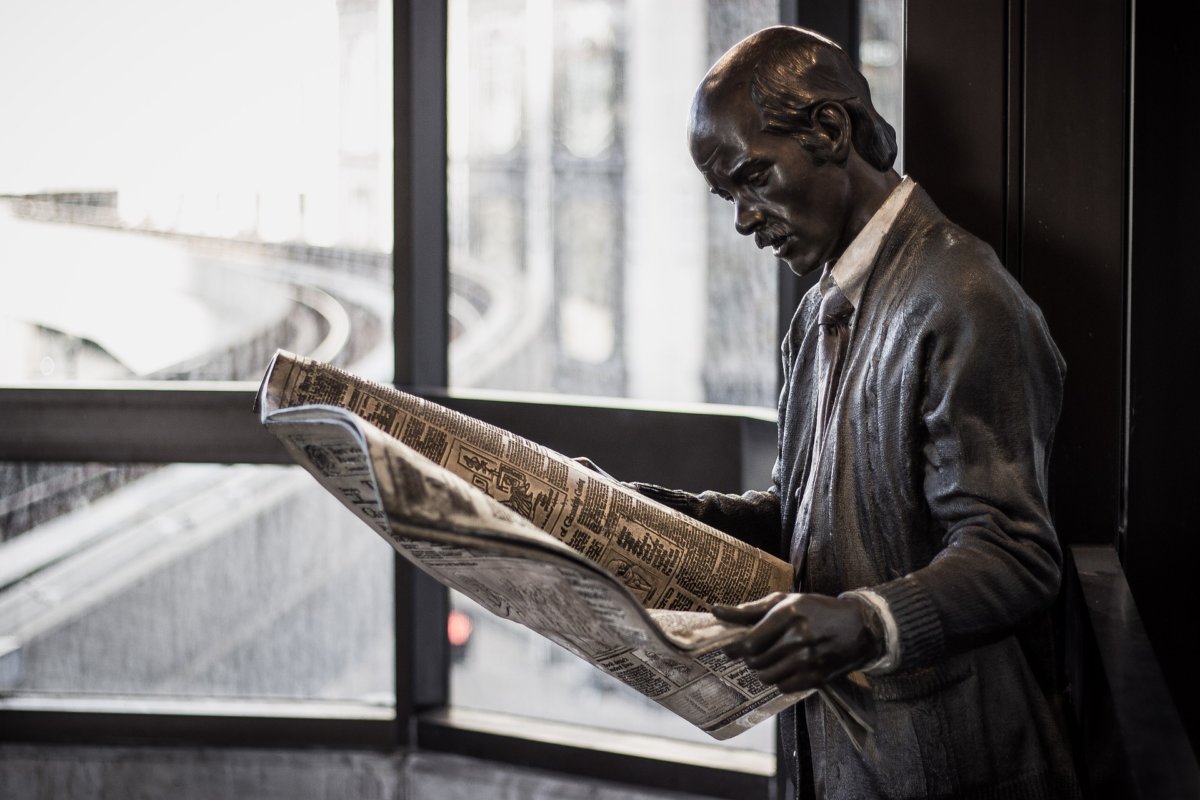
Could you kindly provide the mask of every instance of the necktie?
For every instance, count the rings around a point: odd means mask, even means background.
[[[819,457],[821,450],[850,336],[849,320],[855,309],[832,278],[827,278],[824,283],[817,324],[820,331],[820,347],[818,361],[819,391],[814,443],[814,465]]]
[[[797,581],[795,589],[799,591],[808,541],[807,534],[816,474],[820,464],[825,435],[850,337],[849,321],[855,308],[833,279],[827,272],[821,279],[822,297],[816,322],[819,338],[817,369],[818,398],[809,471],[805,485],[800,510],[801,519],[792,542],[791,562],[795,570]]]

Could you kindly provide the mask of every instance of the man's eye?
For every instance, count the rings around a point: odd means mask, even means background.
[[[747,183],[756,187],[761,187],[767,185],[769,178],[769,170],[764,169],[755,172],[748,176]]]
[[[728,202],[732,202],[732,197],[726,192],[722,190],[712,187],[710,189],[710,193],[719,197],[724,200]]]

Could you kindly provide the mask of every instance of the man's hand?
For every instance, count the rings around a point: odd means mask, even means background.
[[[838,598],[816,594],[787,594],[776,592],[755,601],[734,606],[714,605],[711,612],[719,619],[730,623],[754,625],[745,635],[724,649],[729,656],[743,659],[758,675],[764,683],[775,684],[785,693],[804,691],[816,687],[870,663],[883,654],[886,646],[884,638],[872,630],[873,609],[865,602],[852,597]]]

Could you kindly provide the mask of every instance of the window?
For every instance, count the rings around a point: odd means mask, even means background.
[[[325,0],[207,0],[181,5],[132,0],[102,6],[68,0],[15,3],[0,26],[0,69],[21,79],[0,82],[0,101],[10,113],[0,137],[0,250],[5,290],[0,295],[0,382],[9,386],[147,388],[147,382],[257,381],[275,348],[290,349],[386,379],[390,376],[392,204],[390,4]],[[389,709],[394,702],[394,633],[390,549],[366,536],[298,467],[177,462],[168,445],[149,463],[123,463],[116,449],[94,462],[0,461],[0,632],[10,664],[0,692],[42,697],[68,695],[354,701]],[[82,400],[74,415],[93,435],[108,425]],[[136,437],[137,419],[117,429],[118,436]],[[178,410],[172,428],[197,422]],[[213,460],[234,460],[215,447]]]
[[[448,107],[451,314],[450,385],[672,401],[735,403],[768,407],[774,405],[777,340],[775,320],[763,311],[774,307],[776,265],[770,255],[740,246],[728,209],[708,193],[687,152],[685,133],[691,94],[712,60],[740,38],[779,19],[777,3],[692,2],[667,4],[645,0],[563,0],[556,2],[453,0],[449,4]]]
[[[901,0],[863,0],[860,7],[859,44],[859,63],[871,89],[872,101],[877,110],[896,129],[898,153],[895,165],[900,174],[904,174],[903,64],[904,48],[905,3]]]
[[[23,80],[0,82],[0,98],[11,119],[0,133],[0,335],[8,343],[0,363],[0,730],[61,735],[63,718],[38,716],[48,709],[129,709],[128,696],[200,700],[181,717],[163,706],[139,720],[179,738],[228,744],[251,718],[285,719],[245,735],[306,744],[407,743],[416,718],[422,746],[471,752],[472,742],[433,714],[451,702],[506,713],[531,710],[467,694],[481,653],[510,649],[556,681],[553,692],[581,690],[618,724],[668,736],[707,738],[591,669],[476,616],[464,652],[461,619],[449,632],[436,589],[391,566],[391,552],[331,506],[266,443],[247,403],[269,355],[278,346],[330,360],[375,378],[426,381],[445,355],[454,390],[505,389],[610,398],[614,404],[726,403],[767,410],[775,400],[777,264],[733,235],[729,209],[707,194],[685,151],[685,106],[702,71],[729,45],[792,5],[728,0],[452,0],[435,3],[381,0],[205,0],[186,7],[136,0],[98,7],[72,0],[26,1],[6,10],[0,30],[0,67]],[[525,722],[504,722],[487,733],[499,757],[595,774],[616,763],[629,780],[742,797],[765,781],[723,783],[707,754],[689,762],[691,779],[637,754],[560,759],[561,751],[522,737]],[[304,711],[263,712],[245,700],[341,701],[312,713],[333,726],[297,725]],[[143,733],[100,714],[75,730],[104,739]],[[168,680],[142,678],[155,658],[185,665]],[[439,287],[438,229],[447,231],[449,286]],[[217,633],[220,643],[195,643],[176,629]],[[447,139],[439,141],[437,102],[447,100]],[[770,753],[770,725],[750,747]],[[872,58],[882,66],[896,53],[878,45]],[[87,556],[101,552],[114,569],[101,571]],[[204,717],[213,699],[238,701]],[[689,418],[660,412],[682,428]]]
[[[354,520],[303,471],[296,467],[210,464],[132,465],[3,463],[5,542],[0,545],[0,621],[19,663],[0,690],[25,696],[99,696],[353,701],[390,706],[393,701],[391,572],[386,545],[363,536]],[[13,474],[25,477],[22,490],[13,491]]]
[[[774,317],[777,262],[738,239],[727,207],[709,193],[687,150],[685,132],[691,94],[713,59],[740,38],[779,19],[775,2],[664,4],[655,0],[562,0],[555,2],[452,0],[448,5],[448,175],[451,294],[450,380],[452,385],[664,401],[740,403],[768,408],[774,405],[778,347]],[[459,706],[714,743],[710,737],[619,682],[515,624],[492,617],[457,595],[454,614],[473,625],[470,637],[453,651],[450,701]],[[765,723],[729,742],[732,747],[774,752],[774,727]]]

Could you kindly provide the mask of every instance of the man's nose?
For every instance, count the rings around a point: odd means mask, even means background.
[[[740,235],[750,235],[762,224],[764,217],[761,211],[755,204],[738,201],[735,205],[735,228]]]

